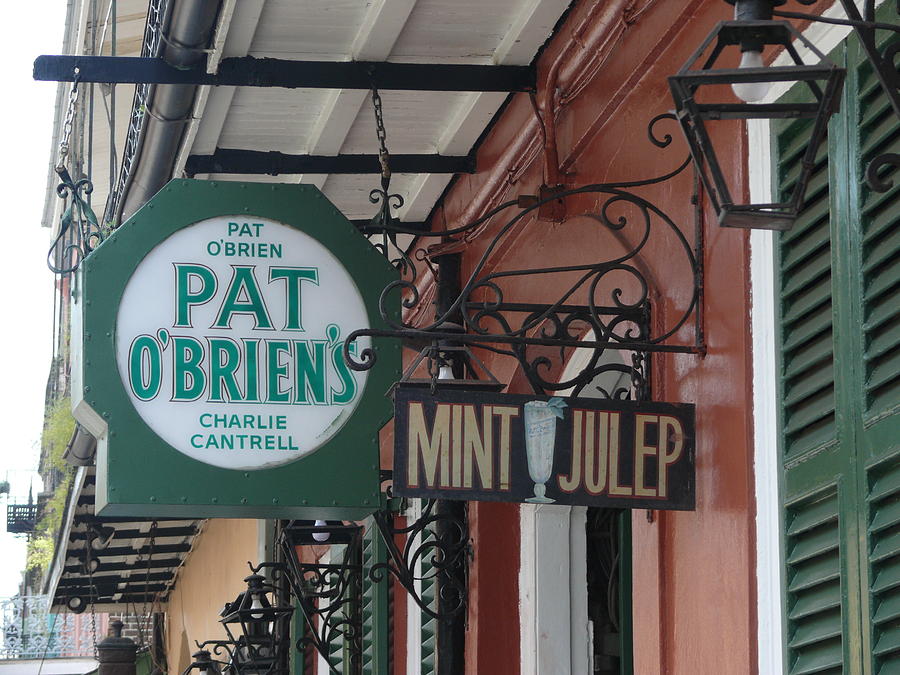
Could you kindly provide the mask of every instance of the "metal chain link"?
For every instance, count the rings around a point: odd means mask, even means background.
[[[89,582],[90,605],[91,619],[91,633],[94,655],[94,659],[98,658],[99,653],[97,635],[95,601],[97,594],[93,579],[93,567],[92,565],[93,551],[91,547],[91,538],[86,538],[86,554],[85,558],[87,567]]]
[[[158,523],[155,519],[151,524],[149,532],[149,541],[147,563],[145,581],[144,600],[140,617],[138,617],[138,622],[139,638],[142,646],[147,644],[144,629],[149,630],[151,621],[148,611],[149,587],[152,562],[155,544],[156,532]],[[146,624],[143,623],[146,619]]]
[[[382,187],[387,193],[391,177],[391,171],[389,165],[389,153],[386,144],[386,130],[384,125],[382,105],[382,100],[377,89],[373,85],[371,92],[376,124],[376,133],[379,144],[379,161],[381,168],[381,177]]]
[[[56,166],[58,172],[65,169],[65,162],[68,155],[70,139],[74,124],[75,112],[79,94],[78,89],[80,69],[75,66],[74,73],[74,77],[68,99],[68,104],[64,120],[62,137],[60,141]]]

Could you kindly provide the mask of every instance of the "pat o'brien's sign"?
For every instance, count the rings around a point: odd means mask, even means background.
[[[694,405],[515,395],[439,389],[433,395],[419,387],[400,387],[395,391],[394,493],[400,496],[656,509],[693,510],[695,503],[694,455]]]
[[[282,515],[294,509],[346,518],[376,509],[379,501],[377,432],[391,412],[383,397],[400,368],[398,348],[361,339],[350,352],[373,346],[380,350],[377,368],[357,373],[343,359],[344,341],[352,331],[379,325],[377,293],[394,278],[394,270],[315,187],[175,180],[113,235],[81,266],[81,292],[76,309],[83,322],[78,330],[83,378],[75,402],[76,417],[98,437],[98,509],[110,514],[157,515]]]

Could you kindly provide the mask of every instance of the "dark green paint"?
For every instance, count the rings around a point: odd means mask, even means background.
[[[391,416],[391,405],[385,394],[400,375],[400,345],[383,339],[373,339],[379,362],[369,373],[357,411],[328,444],[301,459],[275,468],[250,471],[215,468],[187,457],[159,439],[142,420],[129,401],[115,364],[115,325],[118,306],[126,284],[138,262],[158,244],[183,227],[211,217],[251,214],[290,225],[317,239],[337,257],[353,277],[369,313],[372,328],[386,328],[377,311],[380,290],[397,277],[394,269],[314,186],[173,180],[91,254],[80,269],[80,296],[75,309],[83,313],[83,362],[107,367],[85,367],[81,391],[75,393],[109,424],[109,433],[98,444],[97,514],[149,517],[295,517],[333,519],[362,518],[380,505],[378,431]],[[391,318],[399,320],[399,307]]]
[[[900,430],[900,306],[896,292],[900,284],[900,184],[885,194],[870,192],[861,174],[870,158],[882,152],[900,152],[900,127],[874,77],[854,36],[831,57],[847,66],[848,74],[840,113],[831,120],[827,151],[829,165],[817,167],[803,213],[792,231],[781,235],[778,243],[776,301],[780,309],[780,429],[782,462],[785,658],[786,673],[855,672],[878,674],[900,672]],[[775,139],[778,181],[788,182],[795,167],[793,130],[801,123],[783,123]]]

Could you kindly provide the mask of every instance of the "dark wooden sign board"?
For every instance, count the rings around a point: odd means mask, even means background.
[[[435,390],[399,385],[395,391],[394,495],[400,496],[465,500],[547,503],[604,507],[693,510],[695,506],[695,412],[692,404],[622,401],[489,393],[455,389]]]

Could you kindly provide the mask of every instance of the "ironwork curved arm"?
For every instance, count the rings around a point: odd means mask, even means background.
[[[505,202],[480,219],[455,229],[429,233],[429,237],[468,233],[514,205],[525,204],[494,231],[456,298],[429,324],[422,326],[392,319],[388,310],[398,303],[407,310],[421,303],[421,292],[414,278],[402,278],[387,285],[380,294],[379,310],[388,328],[353,331],[344,343],[344,358],[350,368],[360,371],[373,367],[377,357],[373,348],[351,350],[349,346],[361,337],[387,337],[434,344],[440,341],[467,345],[518,358],[535,390],[567,389],[566,383],[554,381],[545,374],[553,369],[547,355],[531,356],[529,347],[556,347],[562,360],[565,349],[582,347],[601,351],[609,349],[703,353],[700,310],[702,289],[702,239],[699,226],[700,210],[695,208],[694,243],[664,210],[635,191],[669,181],[683,174],[692,161],[688,155],[671,171],[647,179],[591,184],[552,194],[544,199],[531,198]],[[600,196],[593,208],[579,211],[571,220],[593,224],[616,239],[618,249],[600,259],[575,264],[512,269],[487,272],[489,261],[506,239],[547,203],[588,195]],[[644,253],[659,231],[669,247],[668,263],[677,255],[683,262],[691,287],[680,296],[687,302],[653,333],[650,319],[651,299],[655,290]],[[547,303],[519,303],[506,300],[506,285],[528,277],[554,278],[565,278],[566,286]],[[660,123],[677,120],[670,112],[652,117],[647,126],[647,140],[658,149],[671,147],[673,135],[660,133]],[[696,325],[693,344],[668,344],[693,317]],[[583,384],[598,366],[598,359],[592,359],[588,369],[567,383]],[[463,322],[464,333],[448,331],[449,321]]]

